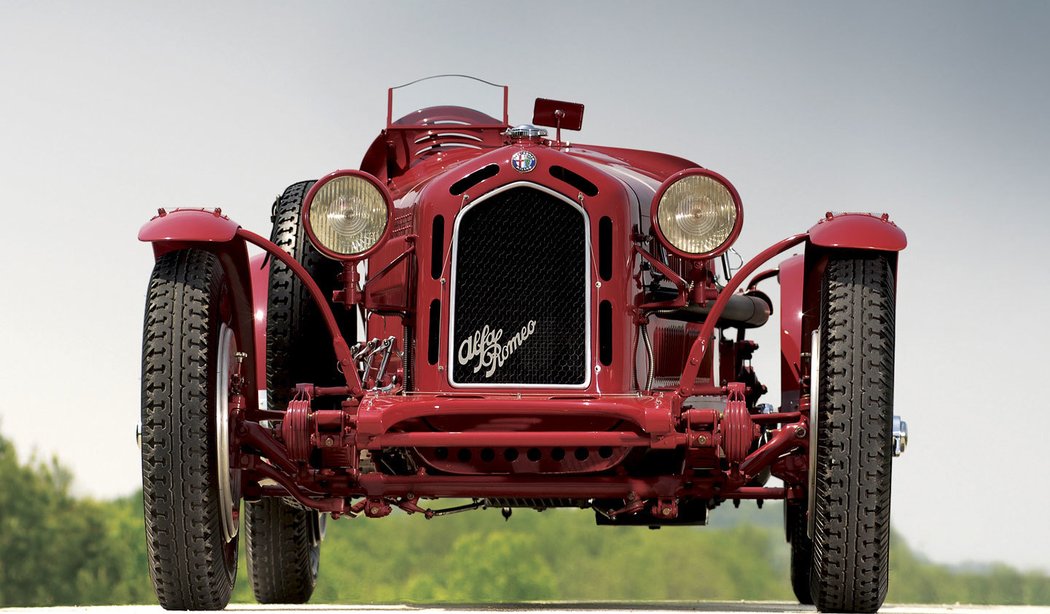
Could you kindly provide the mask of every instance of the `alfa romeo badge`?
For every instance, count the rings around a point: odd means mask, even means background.
[[[514,169],[522,173],[528,173],[535,169],[537,162],[536,156],[531,152],[527,150],[521,150],[511,155],[511,163]]]

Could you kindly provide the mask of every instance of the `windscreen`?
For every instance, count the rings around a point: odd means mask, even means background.
[[[408,127],[417,126],[421,127],[439,124],[454,124],[478,126],[507,126],[507,87],[464,75],[439,75],[418,80],[389,89],[388,126]]]

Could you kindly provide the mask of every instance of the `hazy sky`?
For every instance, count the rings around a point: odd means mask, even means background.
[[[272,198],[290,183],[356,165],[385,120],[386,87],[431,74],[460,71],[511,86],[511,122],[529,122],[533,98],[543,96],[586,103],[584,128],[575,141],[668,151],[723,173],[739,187],[747,216],[738,249],[745,258],[786,235],[806,230],[827,210],[888,211],[910,238],[900,263],[896,405],[911,427],[911,449],[894,464],[893,520],[908,541],[938,561],[995,560],[1050,570],[1046,382],[1050,379],[1048,303],[1050,122],[1050,4],[1043,2],[720,3],[694,2],[314,2],[0,2],[0,181],[6,250],[0,268],[6,289],[0,305],[0,428],[24,453],[56,454],[76,471],[78,492],[104,497],[131,492],[138,484],[139,351],[144,294],[152,260],[149,247],[136,242],[136,231],[160,206],[219,206],[244,226],[267,235]],[[766,334],[756,367],[775,393],[778,361],[775,335]]]

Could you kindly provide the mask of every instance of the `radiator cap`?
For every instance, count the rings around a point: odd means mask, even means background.
[[[532,124],[521,124],[507,130],[505,134],[512,139],[525,139],[534,141],[548,134],[547,130]]]

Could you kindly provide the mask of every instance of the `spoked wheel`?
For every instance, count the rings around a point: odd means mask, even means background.
[[[236,576],[240,495],[239,471],[231,469],[228,395],[236,352],[224,276],[216,258],[206,251],[186,250],[166,254],[157,260],[150,281],[144,323],[142,390],[142,462],[143,494],[149,570],[160,605],[169,610],[217,610],[227,606]]]
[[[815,447],[813,451],[812,506],[812,539],[813,557],[810,587],[814,603],[823,612],[874,612],[882,605],[888,589],[895,307],[893,274],[887,259],[883,255],[845,254],[829,258],[822,283],[819,345],[815,347]]]
[[[319,569],[320,546],[324,530],[325,516],[314,510],[308,510],[279,498],[265,498],[246,506],[247,563],[255,597],[260,603],[301,604],[309,600],[315,588]]]

